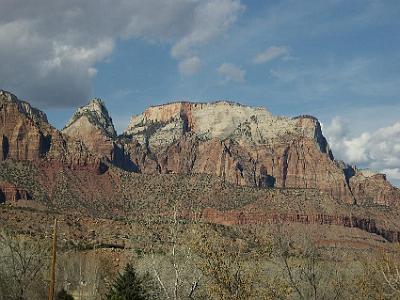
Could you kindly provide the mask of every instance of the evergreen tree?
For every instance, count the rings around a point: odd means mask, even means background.
[[[152,288],[152,280],[148,274],[146,274],[143,276],[138,275],[134,269],[131,264],[127,264],[125,268],[123,273],[118,275],[105,299],[110,300],[141,300],[154,299],[150,298],[152,293],[151,286]]]
[[[57,294],[55,299],[58,300],[74,300],[73,296],[69,294],[68,293],[68,292],[63,289],[61,290],[57,293]]]

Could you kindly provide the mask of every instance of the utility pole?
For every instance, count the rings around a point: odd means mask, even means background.
[[[54,300],[55,282],[56,265],[57,245],[57,219],[54,220],[53,236],[52,255],[51,275],[50,279],[49,294],[48,300]]]

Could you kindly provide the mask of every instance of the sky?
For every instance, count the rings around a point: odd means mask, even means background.
[[[285,0],[279,1],[237,0],[39,0],[0,0],[0,88],[8,90],[46,112],[51,123],[61,129],[77,107],[85,104],[93,97],[104,99],[119,134],[125,129],[132,115],[141,113],[147,106],[177,100],[201,101],[230,100],[249,105],[265,107],[274,114],[291,116],[310,114],[319,117],[335,157],[362,168],[370,168],[387,174],[392,183],[400,185],[400,2],[396,0]]]

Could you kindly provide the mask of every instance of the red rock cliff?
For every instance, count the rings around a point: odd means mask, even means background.
[[[8,92],[0,90],[0,160],[6,160],[6,159],[31,161],[54,166],[59,165],[75,168],[90,168],[100,173],[106,169],[97,156],[91,154],[84,145],[78,143],[64,136],[47,122],[46,114],[32,107],[27,103],[20,100],[15,96]]]
[[[368,179],[360,183],[357,176],[352,179],[340,164],[335,161],[328,144],[322,133],[321,126],[317,119],[311,116],[300,116],[295,118],[277,117],[262,108],[254,108],[224,101],[213,103],[198,103],[178,102],[149,108],[143,114],[133,117],[124,137],[124,150],[142,173],[204,173],[216,175],[231,183],[261,187],[314,188],[327,192],[335,199],[348,203],[364,203],[369,201],[374,203],[388,205],[398,204],[400,199],[400,191],[378,177]]]

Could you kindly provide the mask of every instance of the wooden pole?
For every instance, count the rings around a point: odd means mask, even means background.
[[[54,220],[53,237],[52,254],[52,258],[51,273],[49,291],[49,295],[48,299],[50,300],[54,300],[55,283],[56,267],[57,244],[57,219]]]

